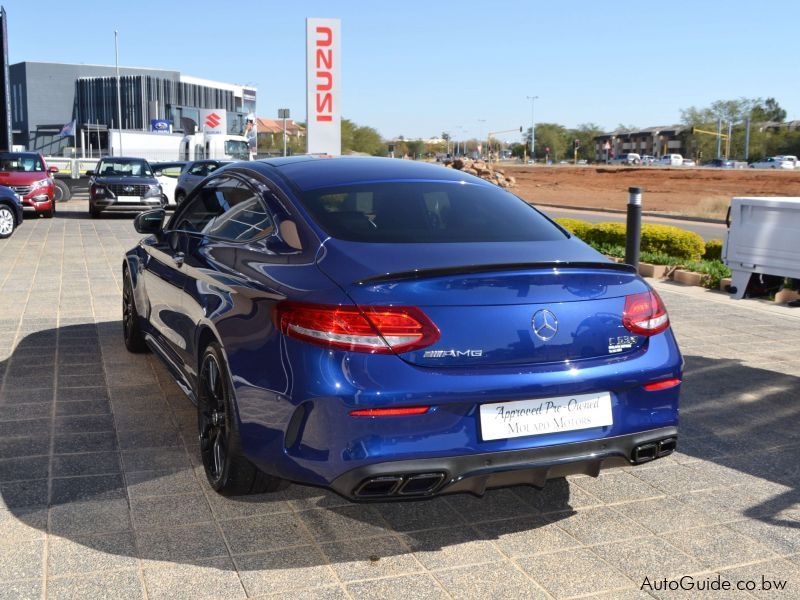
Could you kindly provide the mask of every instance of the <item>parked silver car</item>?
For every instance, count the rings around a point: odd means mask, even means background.
[[[180,205],[183,201],[196,186],[214,171],[227,164],[229,164],[233,161],[207,159],[190,162],[183,170],[177,182],[174,194],[175,204]]]

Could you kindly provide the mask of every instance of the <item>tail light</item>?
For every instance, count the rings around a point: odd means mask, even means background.
[[[681,379],[677,378],[672,378],[663,380],[646,384],[642,387],[647,391],[658,391],[671,388],[676,387],[681,384]]]
[[[276,326],[287,336],[328,347],[353,351],[373,353],[399,353],[426,347],[436,342],[440,336],[439,330],[419,308],[399,306],[395,307],[366,307],[323,305],[294,302],[281,302],[275,307],[274,319]]]
[[[663,302],[655,291],[651,291],[626,296],[622,322],[625,328],[633,333],[646,336],[650,336],[660,333],[669,327],[669,318]]]

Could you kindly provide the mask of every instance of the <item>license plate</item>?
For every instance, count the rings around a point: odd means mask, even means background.
[[[127,203],[140,203],[142,199],[138,196],[123,196],[121,195],[116,197],[118,202]]]
[[[611,395],[607,392],[531,400],[486,404],[480,405],[480,421],[483,441],[545,434],[600,427],[612,425]]]

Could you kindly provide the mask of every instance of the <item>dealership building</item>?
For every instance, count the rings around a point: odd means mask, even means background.
[[[657,157],[672,153],[683,154],[689,154],[688,150],[685,145],[685,134],[690,131],[686,127],[678,125],[651,127],[638,130],[618,130],[598,136],[593,139],[595,160],[599,162],[629,153],[635,153]]]
[[[10,88],[13,143],[51,156],[67,154],[70,148],[80,147],[82,138],[99,147],[106,146],[108,129],[118,128],[117,83],[115,66],[35,62],[20,62],[10,66]],[[122,129],[149,131],[156,121],[169,121],[174,132],[183,132],[187,119],[199,124],[201,111],[207,109],[226,110],[228,133],[241,135],[248,114],[256,113],[256,89],[252,87],[191,77],[177,71],[145,68],[119,67]]]

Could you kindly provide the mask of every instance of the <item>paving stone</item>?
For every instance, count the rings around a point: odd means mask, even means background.
[[[777,557],[769,549],[750,538],[724,525],[716,525],[711,527],[697,528],[686,531],[667,534],[663,538],[693,557],[707,568],[716,570],[729,566],[763,560]]]
[[[340,580],[347,582],[368,579],[373,579],[404,574],[422,572],[423,568],[406,546],[395,536],[385,536],[358,540],[327,543],[321,545],[322,550],[327,557]]]
[[[417,559],[425,568],[432,570],[457,567],[469,564],[477,564],[497,561],[501,561],[505,558],[494,546],[491,542],[482,538],[487,534],[477,535],[475,530],[468,526],[460,526],[446,529],[432,529],[410,533],[400,536],[401,541],[413,552]]]
[[[584,490],[580,486],[574,485],[567,478],[559,478],[548,481],[542,489],[531,486],[516,486],[510,490],[526,503],[531,505],[537,511],[543,513],[570,511],[581,508],[602,505],[601,501]]]
[[[128,531],[110,534],[87,536],[75,536],[68,538],[52,537],[49,543],[48,552],[48,565],[47,572],[49,577],[69,575],[99,571],[105,571],[135,568],[138,566],[137,552],[132,532]]]
[[[48,479],[40,479],[36,480],[18,481],[6,483],[0,483],[0,509],[6,508],[15,509],[26,507],[33,507],[46,506],[48,502],[49,491],[48,490]]]
[[[20,579],[27,579],[39,577],[42,572],[44,549],[45,541],[41,539],[21,541],[6,539],[5,535],[0,542],[0,583]]]
[[[233,555],[267,551],[287,547],[307,544],[313,541],[294,513],[277,513],[273,514],[222,521],[220,525]]]
[[[379,514],[377,510],[367,505],[350,505],[338,507],[300,511],[298,515],[313,537],[319,541],[326,541],[383,535],[387,533],[388,526]]]
[[[215,523],[204,523],[179,527],[145,531],[138,531],[136,536],[141,557],[145,559],[177,561],[181,561],[226,556],[228,552],[223,539]]]
[[[455,599],[496,598],[532,599],[536,600],[549,598],[542,588],[527,577],[509,562],[503,562],[438,571],[433,575],[443,588]]]
[[[586,549],[579,548],[560,552],[518,559],[518,564],[530,577],[556,598],[561,598],[585,594],[633,587],[634,583],[619,570],[596,556]]]
[[[338,582],[325,556],[314,546],[300,546],[272,552],[234,557],[234,561],[248,596],[257,596],[269,594],[285,593],[333,585]]]
[[[194,523],[202,523],[212,521],[212,516],[205,498],[202,494],[187,494],[178,496],[162,496],[131,499],[130,503],[134,529],[151,529],[172,527]]]
[[[575,479],[571,484],[581,488],[606,504],[638,500],[663,496],[664,492],[655,488],[627,472],[618,470],[603,474],[599,477],[586,477]]]
[[[554,523],[540,516],[530,516],[517,519],[509,519],[478,524],[475,526],[485,539],[493,539],[498,548],[508,556],[512,558],[543,553],[571,548],[581,545],[578,541]]]
[[[123,467],[126,472],[160,470],[189,470],[191,466],[188,456],[183,448],[179,447],[175,448],[151,448],[132,450],[125,450],[121,452]]]
[[[125,531],[131,529],[131,522],[127,500],[123,499],[110,499],[112,500],[76,502],[51,507],[50,513],[50,533],[63,536]]]
[[[114,451],[118,449],[116,434],[113,430],[106,432],[76,433],[54,435],[54,442],[53,451],[57,454],[109,451]]]
[[[54,478],[51,482],[50,504],[55,505],[65,504],[78,501],[93,500],[98,501],[125,497],[125,485],[121,474],[111,474],[61,478]]]
[[[409,575],[407,576],[388,578],[375,581],[351,583],[347,587],[348,593],[356,600],[367,600],[371,599],[378,600],[404,600],[438,598],[450,598],[431,575]]]
[[[54,456],[51,462],[51,476],[56,477],[114,474],[121,473],[121,467],[118,452],[95,452],[89,453],[58,455]]]
[[[143,571],[149,600],[190,600],[210,598],[223,598],[228,599],[245,598],[245,591],[230,558],[216,558],[185,564],[177,564],[168,562],[145,563]]]
[[[463,519],[442,497],[419,502],[388,502],[371,505],[378,511],[395,531],[409,531],[445,527],[450,527],[454,525],[463,523]]]
[[[608,507],[582,509],[569,516],[557,521],[558,526],[584,544],[596,544],[650,535],[650,532],[622,514]]]
[[[137,570],[125,570],[79,575],[80,576],[52,578],[48,580],[47,595],[48,599],[57,600],[105,600],[111,598],[123,598],[127,600],[144,599],[145,595]]]
[[[41,600],[42,597],[43,579],[36,579],[34,580],[22,580],[6,582],[0,586],[0,600]]]
[[[477,497],[470,494],[456,494],[444,497],[447,502],[462,518],[471,523],[514,517],[518,517],[536,512],[531,505],[524,502],[510,489],[488,490],[483,497]]]
[[[594,546],[590,550],[595,554],[624,573],[638,584],[647,576],[651,579],[674,578],[706,570],[704,564],[681,551],[663,539],[656,537],[648,537]]]
[[[126,473],[127,489],[130,498],[137,498],[155,496],[163,496],[200,493],[202,490],[191,471],[183,470],[181,471],[143,471]]]

